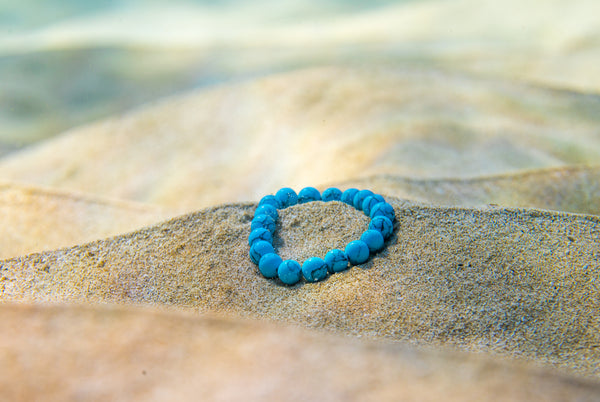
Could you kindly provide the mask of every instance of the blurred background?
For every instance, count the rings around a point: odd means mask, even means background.
[[[0,157],[87,122],[128,111],[148,102],[189,90],[311,66],[335,64],[435,66],[483,75],[529,82],[535,85],[572,90],[595,96],[600,88],[600,75],[596,73],[600,58],[600,2],[593,0],[534,0],[528,1],[452,0],[358,1],[336,0],[225,1],[179,0],[78,0],[18,1],[0,0]]]
[[[600,176],[600,0],[219,0],[0,0],[0,260],[0,281],[0,299],[75,303],[75,310],[1,309],[0,391],[14,389],[22,399],[63,391],[77,396],[122,394],[169,395],[187,387],[206,365],[210,386],[228,391],[236,380],[246,399],[248,383],[264,393],[273,382],[257,376],[283,363],[281,389],[321,392],[321,385],[348,384],[345,372],[317,365],[340,380],[309,386],[297,380],[333,349],[304,337],[230,324],[194,324],[187,318],[82,309],[87,305],[114,303],[188,309],[196,313],[213,310],[332,329],[344,334],[392,339],[516,357],[597,376],[600,361],[598,331]],[[392,199],[399,218],[397,234],[370,269],[354,269],[334,282],[290,292],[262,279],[247,258],[252,202],[283,187],[327,186],[369,188]],[[423,382],[409,386],[434,400],[449,399],[445,389],[463,389],[468,399],[498,399],[498,389],[553,392],[553,377],[516,371],[496,363],[457,357],[424,359],[406,348],[398,355],[363,349],[394,360],[394,366],[377,357],[361,368],[358,343],[338,349],[339,356],[351,355],[349,373],[369,372],[366,389],[391,381],[385,391],[405,388],[393,370],[381,377],[372,367],[394,370],[404,360]],[[360,224],[350,215],[327,216],[333,210],[322,205],[290,217],[288,249],[316,256],[339,240],[339,226]],[[569,378],[566,385],[596,391]],[[516,211],[512,207],[559,211]],[[307,351],[304,361],[293,353]]]

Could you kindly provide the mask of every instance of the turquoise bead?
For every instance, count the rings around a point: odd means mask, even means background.
[[[360,190],[353,188],[349,188],[351,189],[348,189],[343,192],[340,200],[345,203],[351,205],[353,205],[353,201],[355,196],[358,192]]]
[[[297,195],[290,187],[281,188],[275,195],[268,195],[262,198],[254,212],[254,217],[250,225],[251,229],[248,239],[250,259],[258,266],[259,272],[266,278],[278,277],[284,284],[293,285],[304,279],[308,282],[317,282],[325,279],[328,275],[346,270],[351,265],[359,265],[368,262],[370,255],[382,250],[387,239],[393,234],[395,215],[394,209],[383,197],[368,190],[348,189],[344,191],[334,187],[327,188],[322,194],[314,187],[303,188]],[[361,239],[350,242],[343,251],[338,249],[330,250],[323,258],[313,257],[306,260],[302,265],[293,260],[284,260],[276,254],[272,244],[279,217],[278,209],[314,201],[341,201],[362,211],[371,218],[369,229],[362,234]]]
[[[382,202],[377,204],[371,209],[370,213],[370,217],[373,218],[377,216],[384,216],[388,218],[389,220],[393,222],[395,218],[395,212],[392,206],[386,202]]]
[[[382,196],[378,194],[374,194],[374,195],[366,197],[363,202],[361,208],[365,214],[365,215],[370,216],[371,209],[378,203],[382,202],[386,202]]]
[[[280,280],[284,283],[288,285],[293,285],[300,281],[301,277],[301,266],[297,261],[293,260],[284,260],[279,266],[277,270],[277,274]]]
[[[371,253],[374,253],[379,251],[383,248],[384,244],[384,238],[380,231],[373,229],[369,229],[363,233],[360,240],[366,243]]]
[[[264,241],[257,241],[251,246],[249,254],[252,261],[256,264],[258,264],[262,256],[266,254],[275,252],[273,247],[270,242]]]
[[[371,221],[369,225],[369,229],[374,229],[380,231],[385,239],[388,239],[391,235],[393,231],[393,223],[387,217],[383,216],[375,216]]]
[[[270,205],[276,208],[278,207],[278,203],[276,197],[273,195],[268,195],[266,196],[265,196],[259,201],[258,206],[266,205]]]
[[[369,258],[370,252],[368,245],[364,241],[360,240],[356,240],[351,242],[346,246],[345,251],[346,254],[350,263],[354,265],[364,264]]]
[[[303,263],[302,268],[302,273],[307,282],[315,282],[320,281],[326,278],[328,273],[328,269],[327,265],[323,259],[317,257],[313,257],[308,259]]]
[[[271,232],[264,228],[258,228],[251,231],[248,241],[250,246],[251,246],[257,241],[267,241],[267,242],[272,244],[273,240],[273,238]]]
[[[258,264],[260,273],[266,278],[275,278],[277,275],[277,271],[279,266],[282,262],[282,258],[278,255],[274,253],[267,253],[261,257]]]
[[[337,188],[333,187],[326,189],[322,194],[322,201],[326,202],[333,201],[340,201],[342,196],[342,191]]]
[[[298,194],[298,204],[301,204],[314,201],[319,201],[321,200],[321,196],[319,192],[316,188],[312,187],[306,187],[301,190]]]
[[[278,213],[276,208],[271,205],[267,204],[260,206],[255,210],[255,217],[259,215],[266,215],[270,216],[275,222],[278,218]]]
[[[331,274],[335,273],[340,272],[348,268],[348,259],[345,253],[338,249],[333,249],[328,252],[325,256],[324,260],[327,265],[328,271]]]
[[[366,197],[371,196],[375,193],[369,190],[361,190],[355,194],[352,205],[357,209],[361,210],[363,202]]]
[[[257,215],[259,216],[255,216],[251,223],[251,230],[254,230],[260,228],[264,228],[268,230],[272,233],[275,231],[276,225],[275,221],[270,216],[266,215]]]
[[[276,200],[277,198],[278,208],[281,209],[286,208],[293,205],[297,205],[298,197],[294,190],[286,187],[286,188],[279,189],[275,195]]]

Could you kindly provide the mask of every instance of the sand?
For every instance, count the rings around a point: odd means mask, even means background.
[[[72,131],[56,139],[1,159],[0,165],[6,178],[28,184],[9,183],[4,186],[5,236],[2,245],[6,259],[0,263],[0,290],[3,303],[23,303],[46,314],[95,316],[104,312],[82,307],[85,312],[68,307],[110,305],[126,326],[133,308],[155,309],[176,322],[182,313],[201,321],[206,314],[223,314],[235,321],[239,317],[268,331],[295,325],[307,331],[327,331],[332,339],[360,339],[406,349],[418,355],[430,349],[443,354],[439,364],[458,370],[477,354],[503,367],[524,364],[522,380],[537,384],[546,376],[537,369],[551,370],[553,395],[558,400],[576,380],[578,392],[593,396],[600,372],[598,298],[600,238],[597,151],[594,110],[596,99],[564,92],[434,70],[428,71],[328,67],[306,70],[168,99],[150,107]],[[303,284],[290,288],[262,278],[248,258],[247,238],[256,199],[286,184],[298,188],[305,183],[324,189],[328,186],[371,188],[391,199],[398,217],[397,230],[384,251],[364,265],[331,277],[319,284]],[[305,259],[338,248],[359,237],[368,224],[366,217],[343,203],[297,205],[282,212],[275,244],[283,258]],[[461,380],[431,377],[402,394],[435,398],[447,394],[443,384],[460,382],[471,396],[480,393],[490,400],[515,379],[501,376],[493,387],[478,374]],[[131,382],[131,395],[153,397],[162,393],[187,395],[195,390],[166,379],[155,387],[157,394],[144,394]],[[369,376],[356,387],[386,398],[398,391],[390,376],[390,385],[375,386]],[[129,365],[108,361],[105,370],[118,389],[118,373]],[[58,389],[51,377],[37,392],[56,392],[56,399],[78,390]],[[358,340],[352,350],[365,347],[364,361],[381,357]],[[333,399],[350,388],[339,385],[327,390]],[[240,381],[245,382],[253,366],[240,365]],[[85,347],[100,353],[108,347],[93,341]],[[345,364],[336,362],[331,375],[343,376]],[[435,95],[427,91],[429,78],[439,83]],[[210,359],[229,363],[229,350]],[[62,306],[52,314],[41,306],[57,303]],[[458,351],[465,357],[447,358],[446,351]],[[178,214],[207,205],[216,205],[185,215]],[[156,359],[147,351],[141,351],[140,359]],[[401,358],[409,365],[420,364],[416,358]],[[225,390],[218,384],[211,388],[216,396]],[[275,382],[282,388],[288,381],[284,375]],[[19,356],[39,355],[32,348]],[[228,119],[233,104],[237,120]],[[268,168],[278,160],[284,161],[277,169]],[[300,362],[290,370],[307,370]],[[80,392],[96,395],[93,386]],[[251,202],[224,204],[225,199]],[[65,374],[76,369],[65,362]],[[529,399],[516,391],[514,399]],[[109,344],[122,342],[118,334]],[[499,398],[513,399],[507,391]]]
[[[95,308],[80,306],[37,306],[0,304],[0,343],[11,353],[0,354],[0,386],[6,399],[34,399],[71,400],[76,399],[97,400],[118,398],[125,400],[264,400],[379,401],[383,400],[436,401],[442,399],[452,401],[483,399],[492,401],[563,400],[594,401],[600,391],[598,384],[519,363],[443,350],[419,350],[397,343],[365,341],[319,332],[237,318],[151,311],[147,309]]]
[[[283,186],[299,188],[386,174],[416,179],[464,178],[515,173],[523,170],[595,164],[600,158],[600,140],[597,135],[599,102],[597,97],[493,79],[479,78],[437,69],[353,68],[340,66],[302,70],[168,99],[122,117],[116,117],[69,132],[59,138],[0,159],[0,169],[5,179],[180,209],[190,211],[219,204],[255,200]]]
[[[8,182],[0,183],[0,258],[5,258],[75,245],[126,232],[156,223],[176,213],[160,207],[119,200],[112,200],[80,194]]]
[[[84,243],[92,240],[126,232],[180,215],[182,210],[147,204],[98,197],[65,191],[7,182],[2,185],[1,200],[2,221],[6,224],[0,226],[0,257],[6,258]],[[369,188],[374,191],[416,201],[422,204],[470,207],[494,207],[533,208],[596,215],[600,214],[600,197],[598,167],[571,166],[536,170],[501,175],[459,179],[415,179],[391,175],[379,175],[337,183],[324,184],[318,187],[323,190],[330,186]]]
[[[419,179],[389,175],[377,175],[361,179],[351,180],[338,184],[343,187],[370,188],[374,191],[429,204],[451,206],[480,207],[485,206],[523,208],[534,208],[595,215],[600,215],[600,170],[598,166],[570,166],[564,167],[529,170],[516,173],[470,178],[440,179]]]
[[[329,329],[345,335],[392,339],[430,345],[448,345],[465,350],[491,353],[509,357],[521,357],[592,377],[600,376],[598,298],[591,296],[598,293],[600,223],[596,216],[546,212],[538,210],[474,209],[416,206],[398,200],[394,202],[398,219],[398,230],[382,253],[367,263],[315,285],[305,284],[290,288],[262,278],[248,258],[247,240],[254,204],[232,205],[212,208],[133,233],[69,249],[15,258],[2,263],[1,288],[4,300],[31,302],[111,303],[174,306],[195,311],[217,311]],[[358,237],[368,224],[366,217],[346,205],[338,203],[310,203],[283,211],[276,244],[282,257],[303,260],[310,256],[323,256],[330,248],[339,248]]]
[[[168,9],[157,3],[133,1],[84,13],[75,10],[85,3],[62,2],[48,14],[40,8],[36,27],[12,27],[0,37],[0,321],[0,400],[136,399],[163,400],[407,400],[600,400],[600,180],[598,3],[592,0],[560,1],[502,2],[487,0],[380,2],[367,7],[349,2],[272,2],[208,4],[181,0]],[[283,186],[308,187],[370,188],[387,196],[398,216],[395,232],[384,250],[367,263],[317,283],[289,287],[262,277],[248,258],[250,221],[259,199]],[[350,206],[334,202],[294,206],[281,212],[274,244],[284,258],[306,259],[359,238],[368,220]]]

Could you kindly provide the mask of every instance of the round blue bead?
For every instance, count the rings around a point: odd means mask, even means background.
[[[393,224],[391,220],[384,216],[377,216],[372,218],[368,228],[380,231],[384,238],[384,239],[388,239],[391,235],[393,231]]]
[[[322,201],[328,202],[329,201],[337,201],[341,200],[342,192],[342,191],[337,188],[333,187],[326,189],[322,194]]]
[[[274,232],[276,228],[276,224],[274,220],[270,216],[266,215],[257,215],[259,216],[255,216],[251,223],[251,230],[254,230],[260,228],[264,228],[268,230],[272,233]]]
[[[276,208],[278,207],[278,203],[276,197],[273,195],[268,195],[266,196],[265,196],[259,201],[258,206],[266,205],[270,205]]]
[[[366,243],[371,253],[374,253],[382,249],[384,245],[384,238],[380,231],[373,229],[369,229],[363,233],[360,240]]]
[[[384,198],[380,195],[378,194],[374,194],[374,195],[366,197],[363,202],[362,205],[362,209],[364,213],[368,216],[370,216],[371,209],[378,203],[383,202],[385,202]]]
[[[328,271],[329,273],[333,273],[340,272],[348,268],[348,259],[346,255],[343,251],[337,249],[333,249],[326,254],[324,260],[327,265]]]
[[[369,196],[364,199],[364,200],[361,208],[366,215],[369,216],[371,208],[378,203],[381,202],[374,198],[374,196]]]
[[[321,196],[319,192],[316,188],[312,187],[306,187],[301,190],[298,194],[298,204],[301,204],[314,201],[318,201],[321,200]]]
[[[269,242],[265,241],[257,241],[251,246],[249,254],[252,261],[256,264],[258,264],[262,256],[266,254],[275,252],[273,246]]]
[[[255,210],[255,217],[259,215],[266,215],[270,216],[275,222],[278,218],[278,214],[277,209],[273,206],[269,204],[265,204],[260,206]]]
[[[363,202],[366,197],[371,196],[375,193],[369,190],[360,190],[359,192],[355,194],[352,205],[357,209],[361,210]]]
[[[282,258],[278,255],[274,253],[267,253],[260,258],[258,266],[261,273],[265,278],[273,278],[277,276],[277,271],[279,266],[282,262]]]
[[[302,273],[307,282],[316,282],[322,280],[326,278],[328,273],[328,269],[327,265],[323,259],[317,257],[313,257],[308,259],[303,263],[302,268]]]
[[[349,188],[351,189],[348,189],[343,192],[340,200],[345,203],[351,205],[353,205],[353,201],[355,196],[358,192],[360,190],[353,188]]]
[[[294,260],[287,260],[282,262],[279,266],[277,270],[277,274],[280,280],[284,283],[288,285],[293,285],[300,281],[302,273],[300,264]]]
[[[277,200],[278,206],[279,209],[286,208],[293,205],[297,205],[298,197],[294,190],[286,187],[278,190],[275,196]]]
[[[388,218],[389,220],[393,222],[395,218],[395,212],[392,206],[389,204],[385,202],[381,202],[372,207],[372,208],[370,212],[370,217],[373,218],[377,216],[384,216]]]
[[[358,265],[364,263],[368,260],[370,252],[368,245],[364,241],[360,240],[356,240],[351,242],[346,246],[345,251],[346,254],[350,263],[354,265]]]
[[[248,242],[251,247],[255,242],[260,241],[267,241],[267,242],[272,244],[273,238],[271,232],[264,228],[259,228],[252,230],[249,236]]]

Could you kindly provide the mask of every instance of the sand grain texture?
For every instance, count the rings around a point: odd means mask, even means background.
[[[600,400],[600,147],[599,2],[595,0],[554,0],[510,1],[478,0],[378,2],[363,7],[354,2],[224,2],[218,5],[183,0],[166,5],[133,1],[78,13],[84,2],[35,4],[36,18],[50,18],[43,27],[19,29],[19,12],[34,6],[20,2],[0,42],[0,259],[0,400],[56,399],[243,400],[403,400]],[[371,188],[392,201],[398,217],[396,231],[384,250],[367,263],[317,283],[289,287],[262,277],[248,258],[247,236],[257,200],[285,185],[300,190],[303,186]],[[334,202],[305,204],[282,211],[274,244],[284,258],[307,259],[358,238],[369,220],[348,205]],[[59,135],[64,127],[113,114]],[[115,112],[156,98],[155,102],[114,116]],[[48,140],[16,151],[23,144],[54,136]],[[156,97],[186,89],[195,90],[160,99]]]
[[[219,311],[298,324],[361,336],[402,340],[431,345],[450,345],[464,350],[489,352],[503,356],[523,357],[598,379],[600,356],[599,290],[600,220],[594,216],[528,210],[447,208],[420,206],[395,200],[399,228],[383,252],[364,265],[333,276],[316,285],[304,284],[290,288],[263,278],[249,259],[247,240],[254,204],[239,204],[212,208],[133,233],[64,250],[15,258],[2,263],[0,285],[3,300],[16,301],[135,304],[173,306],[195,311]],[[330,248],[339,248],[359,236],[369,223],[363,214],[340,202],[303,204],[282,211],[276,244],[282,256],[302,261],[309,256],[323,256]]]

